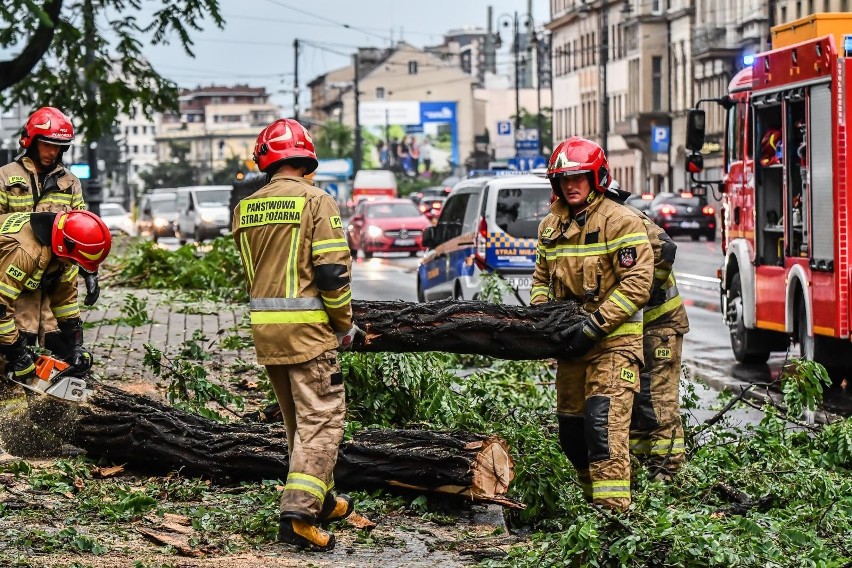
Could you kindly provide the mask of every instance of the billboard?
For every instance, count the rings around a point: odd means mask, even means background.
[[[413,143],[416,147],[428,140],[431,146],[431,161],[433,169],[442,170],[449,168],[449,161],[459,165],[459,151],[457,109],[457,101],[370,101],[361,103],[359,109],[360,124],[387,144],[400,143],[407,140],[406,144]]]

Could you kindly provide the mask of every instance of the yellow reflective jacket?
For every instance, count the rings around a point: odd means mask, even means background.
[[[75,279],[66,279],[58,274],[66,267],[52,256],[51,246],[42,244],[35,236],[30,223],[30,213],[14,213],[0,216],[0,344],[13,344],[19,335],[14,319],[16,301],[42,286],[42,279],[56,278],[45,293],[49,298],[51,309],[59,322],[81,317],[77,297],[77,288]]]
[[[653,254],[645,227],[640,217],[624,206],[598,195],[578,219],[572,218],[569,208],[561,199],[553,203],[550,213],[540,222],[535,267],[531,292],[531,304],[537,304],[552,300],[570,299],[578,302],[606,336],[597,344],[596,349],[622,348],[642,360],[642,308],[648,301],[653,279]]]
[[[45,180],[55,179],[55,184],[50,183],[46,193],[39,180],[36,168],[30,158],[26,157],[0,167],[0,214],[15,212],[63,212],[73,210],[86,209],[80,180],[62,165],[58,165],[45,176]]]
[[[676,333],[684,334],[689,332],[688,317],[676,284],[673,268],[676,246],[667,233],[643,213],[637,209],[627,206],[642,218],[654,255],[654,278],[650,301],[643,309],[643,319],[644,331],[663,330],[670,330]]]
[[[351,259],[338,207],[333,199],[306,179],[275,174],[268,184],[238,204],[233,215],[233,234],[240,252],[248,283],[251,323],[259,364],[280,365],[305,362],[338,345],[336,334],[348,331],[352,325],[350,278],[351,274]]]

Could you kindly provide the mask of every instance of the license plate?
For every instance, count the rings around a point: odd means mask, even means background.
[[[395,239],[394,244],[397,246],[412,246],[416,243],[415,239]]]
[[[682,228],[689,229],[696,229],[700,226],[698,222],[696,221],[685,221],[680,223],[680,227]]]
[[[506,276],[505,279],[511,286],[517,289],[523,290],[530,289],[532,285],[532,276],[525,277],[511,276]]]

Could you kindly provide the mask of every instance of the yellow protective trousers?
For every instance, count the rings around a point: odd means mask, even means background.
[[[634,400],[630,431],[630,451],[651,469],[666,474],[674,474],[685,462],[684,434],[680,412],[679,389],[683,335],[667,329],[647,330],[643,340],[645,367],[640,376],[640,389]]]
[[[341,370],[334,350],[330,350],[303,363],[288,365],[266,365],[268,374],[284,418],[290,459],[288,476],[280,502],[281,515],[315,523],[326,496],[333,488],[333,472],[344,430],[345,396]]]
[[[560,444],[577,471],[586,496],[595,503],[614,509],[626,509],[630,503],[630,462],[628,446],[629,427],[634,394],[639,389],[639,365],[637,359],[622,351],[610,350],[594,351],[584,357],[573,360],[559,360],[557,371],[557,414],[560,432]]]

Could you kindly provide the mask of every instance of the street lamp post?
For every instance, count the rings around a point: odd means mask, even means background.
[[[508,14],[502,14],[497,18],[498,28],[509,28],[511,25],[513,42],[514,78],[515,102],[515,119],[514,124],[516,133],[521,126],[520,105],[520,75],[519,71],[520,63],[520,30],[521,22],[519,14],[516,10],[513,16]],[[532,30],[533,26],[533,19],[528,15],[523,16],[523,23],[528,29]],[[498,33],[495,43],[498,48],[503,44],[498,31]]]

